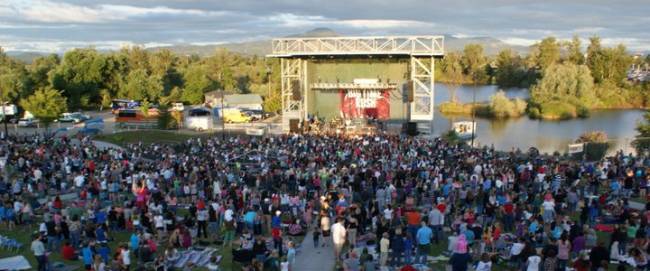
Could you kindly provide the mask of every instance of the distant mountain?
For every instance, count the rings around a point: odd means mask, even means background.
[[[265,55],[271,53],[271,40],[260,40],[256,41],[235,43],[229,43],[214,45],[178,45],[163,47],[157,47],[148,49],[154,51],[162,49],[168,49],[176,53],[185,55],[196,54],[200,56],[205,56],[213,54],[218,49],[223,48],[230,51],[248,55]],[[452,35],[445,35],[445,47],[446,51],[462,51],[466,44],[475,43],[484,45],[485,53],[489,55],[496,55],[501,49],[510,48],[517,52],[524,54],[528,53],[529,48],[525,46],[512,45],[491,37],[477,37],[459,38]],[[317,28],[301,34],[290,35],[286,37],[336,37],[342,35],[328,28]]]
[[[509,48],[518,53],[523,54],[527,54],[530,48],[527,46],[522,46],[509,44],[502,41],[498,39],[490,37],[475,37],[459,38],[452,35],[444,35],[445,39],[444,43],[446,51],[450,52],[457,51],[462,51],[467,44],[480,44],[483,46],[485,54],[490,55],[496,55],[500,51],[504,49]]]
[[[11,57],[26,63],[28,64],[32,63],[35,58],[48,55],[48,53],[38,52],[33,52],[13,51],[7,51],[6,54]]]

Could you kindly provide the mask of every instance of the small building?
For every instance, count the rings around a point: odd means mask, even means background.
[[[242,109],[257,110],[262,110],[263,108],[262,103],[263,105],[263,100],[261,96],[257,94],[234,94],[230,95],[225,95],[224,105],[231,107]]]

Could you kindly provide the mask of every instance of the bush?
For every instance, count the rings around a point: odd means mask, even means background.
[[[489,109],[493,117],[499,118],[518,117],[524,114],[527,104],[526,102],[520,99],[511,100],[507,98],[503,91],[498,91],[497,93],[491,96],[490,100]]]
[[[572,104],[564,102],[556,101],[548,102],[540,104],[541,112],[541,118],[544,119],[561,120],[573,118],[577,116],[576,109]]]
[[[587,107],[581,106],[577,108],[577,116],[581,118],[588,118],[590,115],[590,111]]]
[[[471,114],[473,109],[471,104],[464,104],[456,102],[444,102],[439,105],[439,110],[441,113],[454,114]]]
[[[169,129],[173,129],[177,128],[177,121],[167,109],[161,107],[160,110],[160,114],[158,117],[158,128],[161,129],[165,130]]]
[[[530,107],[528,110],[528,114],[531,119],[541,119],[541,112],[539,108],[540,107]]]

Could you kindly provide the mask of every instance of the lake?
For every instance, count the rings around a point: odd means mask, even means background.
[[[475,143],[482,145],[494,145],[496,149],[507,151],[518,148],[524,151],[533,146],[538,148],[542,152],[551,153],[555,151],[566,152],[567,144],[571,143],[583,133],[589,131],[604,131],[609,137],[613,146],[610,152],[622,149],[628,152],[632,151],[630,144],[636,134],[635,128],[638,122],[643,120],[644,110],[602,110],[592,112],[590,117],[586,119],[576,119],[560,121],[532,120],[527,117],[523,117],[514,119],[496,120],[481,118],[476,118],[477,128]],[[472,102],[475,93],[477,102],[489,101],[489,97],[498,91],[498,87],[493,85],[475,86],[463,85],[456,90],[457,99],[462,103]],[[446,116],[436,111],[433,122],[434,126],[433,135],[437,136],[449,130],[454,122],[458,121],[471,120],[471,116]],[[435,105],[449,100],[450,95],[447,85],[439,83],[435,85]],[[509,98],[528,98],[529,94],[527,89],[513,88],[504,90]]]

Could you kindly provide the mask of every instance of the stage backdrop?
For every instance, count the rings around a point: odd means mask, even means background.
[[[309,114],[330,119],[334,117],[373,117],[385,120],[405,120],[407,115],[407,108],[404,103],[405,99],[403,88],[408,79],[409,74],[408,65],[408,60],[397,60],[393,58],[365,58],[361,59],[348,58],[344,59],[313,59],[308,62],[308,84],[317,83],[352,83],[354,79],[377,79],[384,83],[388,82],[397,84],[397,89],[389,90],[364,91],[346,90],[342,89],[334,90],[308,90],[307,103],[307,110]]]

